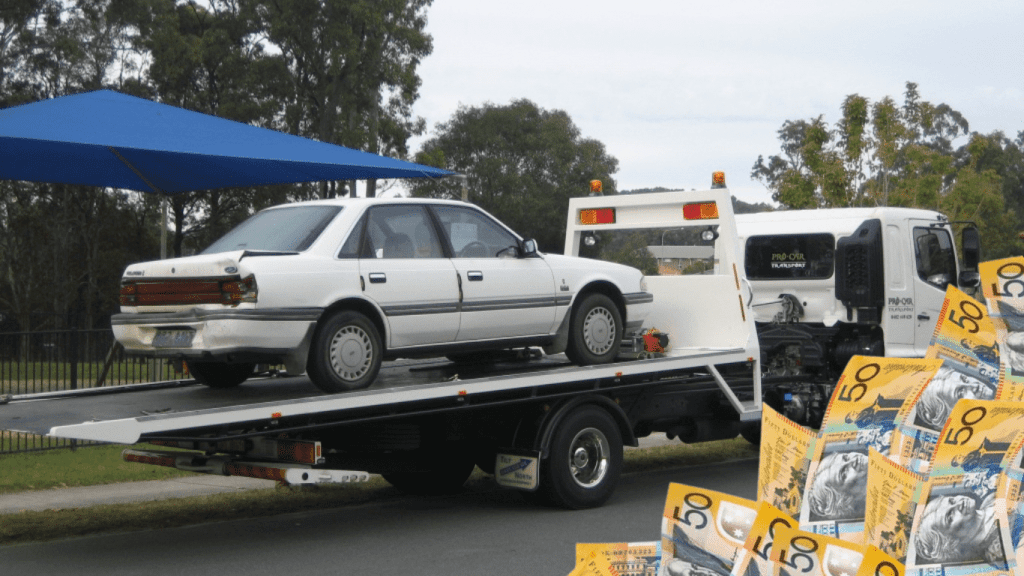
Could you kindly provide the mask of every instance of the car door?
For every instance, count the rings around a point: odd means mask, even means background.
[[[457,340],[461,342],[541,335],[552,333],[555,316],[555,281],[549,266],[542,257],[519,258],[520,242],[514,234],[487,214],[471,207],[440,205],[431,208],[436,215],[452,253],[452,262],[459,276],[462,292],[461,307],[462,313]]]
[[[914,304],[916,325],[915,336],[915,355],[924,356],[931,341],[936,323],[945,299],[945,293],[948,285],[956,283],[956,262],[953,242],[948,231],[943,228],[929,226],[933,222],[923,220],[912,221],[916,268],[917,273],[914,277]]]
[[[442,344],[454,341],[459,329],[459,288],[456,270],[444,253],[435,229],[424,206],[415,204],[389,204],[370,207],[365,217],[360,252],[359,267],[364,294],[380,306],[388,325],[388,348],[398,348]]]

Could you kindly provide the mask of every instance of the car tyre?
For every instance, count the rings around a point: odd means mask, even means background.
[[[538,492],[531,495],[528,499],[571,509],[591,508],[604,504],[613,493],[622,469],[623,447],[621,432],[616,422],[608,412],[598,406],[583,406],[566,416],[559,424],[552,437],[548,456],[541,464],[540,486]]]
[[[189,374],[199,383],[212,388],[232,388],[241,384],[251,376],[255,368],[255,363],[240,363],[236,364],[221,362],[187,361]]]
[[[621,315],[618,308],[609,297],[598,293],[593,293],[584,296],[571,314],[569,339],[565,353],[571,361],[581,366],[613,362],[618,354],[623,332]]]
[[[364,315],[353,311],[341,311],[331,315],[319,326],[311,348],[307,371],[314,385],[329,394],[365,388],[371,385],[378,373],[382,362],[383,350],[381,337],[374,323]]]

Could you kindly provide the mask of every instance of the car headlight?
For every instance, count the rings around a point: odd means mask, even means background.
[[[640,282],[640,291],[643,292],[649,292],[648,287],[645,276],[642,276]]]

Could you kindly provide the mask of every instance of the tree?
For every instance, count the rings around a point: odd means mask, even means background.
[[[615,183],[611,176],[617,171],[618,161],[607,153],[601,142],[583,137],[567,113],[560,110],[544,110],[529,100],[519,99],[503,107],[489,103],[479,107],[460,107],[452,118],[436,127],[437,134],[425,142],[416,158],[417,162],[447,169],[465,175],[469,200],[487,210],[524,236],[535,238],[543,251],[561,252],[564,246],[565,220],[569,198],[589,194],[589,181],[596,179],[603,181],[605,193],[615,193]],[[439,181],[409,181],[413,196],[461,199],[461,182],[458,178]]]
[[[288,2],[265,0],[241,0],[259,20],[261,29],[285,57],[291,88],[284,112],[287,130],[291,133],[370,152],[406,157],[408,137],[422,133],[425,122],[412,116],[411,108],[418,96],[419,79],[416,73],[419,62],[432,52],[431,37],[425,33],[426,9],[433,0],[295,0]],[[329,196],[332,190],[325,183],[320,189],[320,196]],[[367,195],[374,196],[375,184],[370,182]]]
[[[956,139],[970,134],[968,122],[960,113],[945,104],[933,104],[921,99],[915,83],[907,82],[902,107],[888,96],[872,104],[864,97],[854,94],[843,100],[841,120],[832,129],[821,117],[811,120],[786,121],[778,132],[782,151],[766,160],[760,155],[750,175],[770,188],[773,198],[787,208],[843,207],[868,205],[917,207],[940,211],[953,220],[974,220],[982,231],[988,258],[1019,252],[1019,243],[1013,238],[1014,230],[1022,226],[1016,213],[1006,210],[1006,206],[1019,207],[1020,165],[1013,162],[1015,146],[1000,134],[986,137],[974,134],[958,149],[953,146]],[[1019,185],[1004,186],[1004,177]]]

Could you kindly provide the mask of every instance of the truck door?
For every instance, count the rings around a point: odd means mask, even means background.
[[[954,245],[947,227],[937,226],[931,221],[911,221],[914,230],[912,234],[916,274],[913,279],[916,328],[915,335],[915,352],[917,356],[924,356],[933,334],[945,297],[946,289],[951,283],[955,285],[957,272]]]

